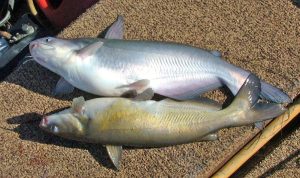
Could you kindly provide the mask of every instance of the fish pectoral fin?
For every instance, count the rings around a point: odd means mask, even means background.
[[[123,32],[124,20],[123,16],[118,15],[117,19],[110,27],[106,33],[105,38],[108,39],[123,39]]]
[[[57,83],[55,88],[54,91],[54,95],[60,95],[72,93],[74,89],[74,87],[62,77],[61,77]]]
[[[74,98],[72,104],[71,108],[73,111],[73,112],[81,114],[83,113],[84,109],[85,100],[84,97],[81,96],[81,97]]]
[[[110,159],[116,168],[119,170],[120,166],[120,162],[122,154],[122,146],[108,145],[106,145],[106,149]]]
[[[218,137],[217,133],[211,133],[207,135],[206,135],[199,140],[201,141],[214,141],[218,139]]]
[[[94,52],[95,54],[97,50],[103,46],[103,42],[102,41],[99,41],[95,42],[77,51],[77,56],[81,59],[83,60],[88,57],[94,54]]]

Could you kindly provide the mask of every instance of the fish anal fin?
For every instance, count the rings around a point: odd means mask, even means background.
[[[120,162],[122,154],[122,146],[108,145],[106,145],[106,149],[110,159],[114,165],[119,171],[120,168]]]
[[[260,130],[260,131],[264,129],[265,127],[265,122],[262,121],[254,123],[254,127]]]
[[[222,55],[220,51],[215,50],[211,50],[210,53],[215,56],[217,57],[221,57]]]

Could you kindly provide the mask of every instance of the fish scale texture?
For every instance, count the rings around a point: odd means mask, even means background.
[[[300,93],[299,79],[300,37],[300,10],[289,1],[285,0],[274,1],[270,0],[239,1],[229,0],[196,1],[183,0],[179,1],[156,0],[152,1],[144,0],[137,1],[133,0],[116,1],[108,0],[101,0],[90,8],[68,27],[58,35],[64,38],[95,37],[116,19],[117,14],[125,16],[125,39],[141,39],[178,42],[212,50],[219,50],[227,61],[250,71],[256,74],[267,82],[281,88],[293,98]],[[42,132],[38,127],[38,122],[43,114],[69,106],[73,97],[82,95],[88,99],[95,97],[86,93],[78,91],[63,98],[52,97],[51,92],[59,77],[33,62],[27,62],[14,72],[0,84],[0,177],[164,177],[204,177],[228,155],[256,131],[249,127],[230,128],[219,131],[219,140],[175,146],[165,148],[145,149],[125,149],[124,152],[120,171],[114,171],[105,150],[101,145],[81,143],[67,140]],[[299,129],[295,131],[296,137],[287,137],[284,143],[284,149],[276,149],[273,154],[288,156],[300,145],[292,140],[299,138]],[[268,170],[268,163],[281,160],[267,155],[259,167],[255,167],[247,176],[254,177],[261,175]],[[224,91],[210,92],[207,96],[221,101],[225,100]],[[285,175],[282,169],[272,175]],[[298,173],[290,169],[289,176]]]

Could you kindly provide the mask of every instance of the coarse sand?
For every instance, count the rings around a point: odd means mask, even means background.
[[[158,0],[127,0],[121,1],[101,0],[89,9],[60,33],[59,37],[66,38],[95,37],[115,20],[118,14],[125,16],[125,39],[131,39],[169,41],[187,44],[202,48],[222,51],[223,58],[231,63],[253,72],[261,78],[288,93],[291,98],[295,98],[300,92],[299,80],[300,46],[300,9],[295,6],[288,0],[267,0],[263,1],[223,0],[201,1],[180,0],[176,1]],[[110,177],[114,176],[127,177],[157,177],[161,176],[180,177],[203,177],[211,171],[250,136],[257,131],[250,126],[237,128],[223,129],[218,132],[219,140],[181,145],[163,148],[145,149],[124,149],[120,172],[114,170],[105,150],[101,145],[89,144],[66,140],[43,132],[37,127],[42,115],[69,106],[73,97],[82,95],[87,99],[96,97],[80,91],[62,98],[54,97],[51,93],[59,77],[46,69],[33,62],[26,62],[0,83],[0,177]],[[265,152],[265,158],[246,175],[249,177],[255,177],[263,174],[283,159],[295,153],[299,148],[299,128],[288,137],[281,142],[281,147],[270,152]],[[223,102],[227,92],[210,92],[207,96]],[[270,173],[274,176],[286,174],[281,171],[289,171],[289,175],[297,175],[297,169],[283,169]],[[291,159],[291,165],[297,164]]]

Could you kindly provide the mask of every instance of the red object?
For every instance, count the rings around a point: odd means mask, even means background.
[[[58,28],[63,28],[65,27],[88,8],[92,5],[98,1],[99,0],[61,0],[61,3],[57,6],[59,7],[55,7],[51,4],[51,0],[35,0],[39,7],[43,12],[45,15],[54,26]]]

